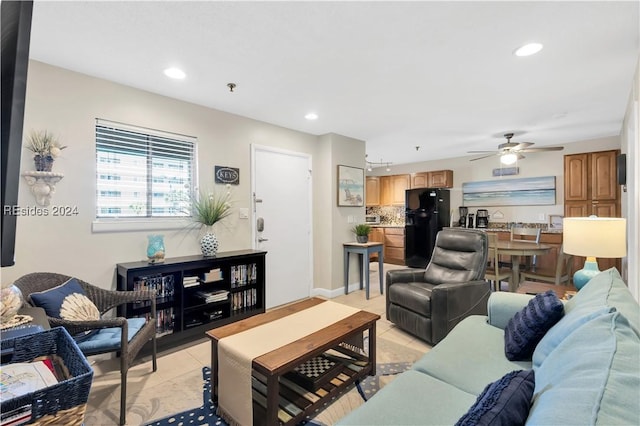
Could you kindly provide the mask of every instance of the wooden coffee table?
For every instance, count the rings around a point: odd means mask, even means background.
[[[365,311],[358,312],[293,342],[256,358],[252,362],[253,402],[253,425],[295,425],[317,410],[356,381],[368,375],[375,376],[376,330],[376,322],[381,316]],[[216,402],[218,394],[218,343],[221,339],[276,320],[325,302],[319,298],[311,298],[243,320],[211,330],[206,333],[212,344],[211,356],[212,374],[212,397]],[[316,391],[305,388],[283,376],[306,362],[322,354],[339,364],[339,368],[332,370],[331,376]],[[368,331],[368,356],[351,350],[348,342],[354,338],[362,338],[364,331]]]

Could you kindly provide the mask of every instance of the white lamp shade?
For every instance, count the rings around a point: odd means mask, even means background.
[[[626,219],[622,218],[593,217],[575,217],[563,219],[563,249],[565,253],[582,256],[601,258],[620,258],[626,256]]]

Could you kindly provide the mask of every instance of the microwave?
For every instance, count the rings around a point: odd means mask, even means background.
[[[380,216],[378,215],[366,215],[365,218],[365,223],[368,224],[380,224]]]

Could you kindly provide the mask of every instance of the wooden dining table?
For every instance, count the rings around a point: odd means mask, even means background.
[[[520,257],[542,255],[548,253],[552,248],[550,245],[526,241],[498,240],[496,246],[499,255],[511,255],[512,271],[512,276],[509,283],[509,291],[514,292],[516,291],[519,285],[520,275],[519,266],[520,268]]]

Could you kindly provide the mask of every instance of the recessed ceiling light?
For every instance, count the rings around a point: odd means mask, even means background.
[[[529,56],[539,52],[543,47],[543,45],[539,43],[529,43],[517,49],[514,53],[517,56],[523,57],[524,56]]]
[[[305,115],[305,118],[308,120],[316,120],[318,117],[319,116],[315,113],[309,113]]]
[[[184,79],[186,76],[185,72],[177,68],[173,67],[172,68],[168,68],[164,70],[164,73],[167,77],[175,79]]]

